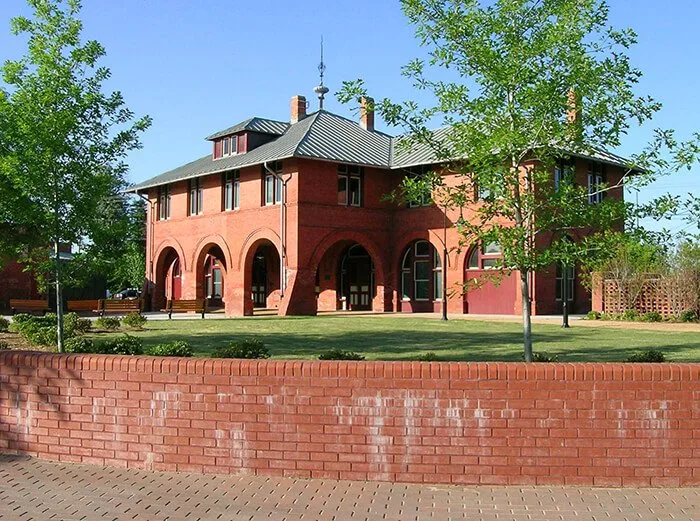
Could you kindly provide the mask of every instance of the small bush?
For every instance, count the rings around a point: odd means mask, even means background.
[[[146,349],[146,354],[154,356],[193,357],[193,350],[189,343],[182,341],[174,341],[172,342],[159,344]]]
[[[136,337],[126,334],[107,339],[100,343],[96,344],[96,352],[103,354],[139,355],[143,354],[143,349],[141,340]]]
[[[0,332],[7,332],[8,330],[10,325],[10,321],[4,317],[0,317]]]
[[[104,316],[99,318],[95,321],[95,325],[100,329],[111,330],[116,330],[120,327],[120,322],[119,318],[115,317],[108,317]]]
[[[657,312],[653,311],[649,312],[646,312],[640,316],[640,320],[646,322],[661,322],[663,318],[661,314]]]
[[[418,361],[430,362],[431,361],[438,361],[439,357],[433,352],[427,352],[417,356],[416,359]]]
[[[5,350],[9,350],[9,345],[8,343],[4,341],[0,341],[0,351]]]
[[[269,358],[270,354],[268,349],[260,339],[246,339],[244,340],[231,342],[228,346],[214,351],[213,356],[216,358],[228,358],[251,359],[264,359]]]
[[[12,319],[13,324],[17,324],[18,325],[28,321],[36,317],[33,316],[33,315],[25,313],[20,313],[13,316]]]
[[[641,353],[634,354],[627,358],[627,362],[646,363],[661,363],[666,361],[665,356],[661,351],[655,350],[648,350]]]
[[[550,355],[545,352],[533,352],[533,362],[547,363],[554,362],[558,362],[558,355]],[[522,357],[524,360],[524,353]]]
[[[349,351],[345,351],[339,348],[334,348],[323,353],[319,355],[318,360],[354,360],[356,361],[365,359],[365,357],[355,352]]]
[[[99,344],[97,344],[91,339],[81,336],[69,339],[65,343],[65,352],[70,353],[93,353],[91,354],[99,353]]]
[[[138,312],[134,311],[129,313],[121,319],[121,324],[132,329],[142,329],[145,324],[148,318]]]
[[[602,314],[600,312],[596,311],[589,311],[586,316],[587,321],[588,320],[597,320],[601,319]]]
[[[639,318],[639,314],[637,310],[633,309],[626,309],[620,318],[624,321],[634,321],[638,319]]]
[[[92,327],[92,322],[86,318],[82,318],[74,312],[71,312],[64,315],[64,336],[67,332],[71,336],[78,334],[84,334],[90,331]]]
[[[697,321],[699,317],[698,316],[693,310],[686,310],[682,312],[681,312],[678,318],[680,322],[693,322]]]

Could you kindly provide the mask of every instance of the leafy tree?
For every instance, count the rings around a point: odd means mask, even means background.
[[[402,187],[407,199],[426,189],[446,193],[452,208],[474,207],[474,214],[456,224],[465,244],[499,243],[503,250],[503,269],[519,272],[524,335],[524,360],[532,361],[530,274],[557,264],[569,266],[582,259],[612,251],[629,210],[619,198],[597,196],[632,183],[642,186],[658,175],[695,162],[698,152],[697,142],[677,143],[672,132],[658,132],[653,143],[630,162],[619,184],[601,184],[593,194],[567,179],[565,166],[560,184],[553,183],[554,168],[576,155],[599,157],[601,150],[618,147],[631,125],[646,122],[660,109],[660,103],[633,90],[642,74],[629,61],[625,51],[637,41],[632,29],[616,30],[608,25],[608,7],[602,0],[402,0],[402,7],[430,58],[413,60],[403,68],[403,74],[435,101],[425,108],[413,101],[398,103],[384,98],[374,106],[387,123],[407,131],[400,144],[405,150],[415,146],[429,147],[441,168],[418,178],[407,178]],[[338,98],[345,102],[367,95],[363,80],[344,82]],[[457,174],[456,180],[446,181],[443,169]],[[437,122],[445,126],[436,133],[428,129]],[[589,205],[589,197],[603,201]]]
[[[101,202],[123,186],[126,167],[123,160],[128,152],[140,146],[139,136],[150,124],[150,117],[135,119],[119,92],[103,93],[103,83],[111,77],[109,69],[97,64],[106,53],[100,42],[81,40],[82,23],[77,17],[81,6],[79,0],[27,0],[33,11],[33,17],[15,17],[10,24],[14,34],[28,36],[27,55],[16,61],[6,61],[1,70],[6,92],[3,103],[3,118],[11,123],[3,138],[4,146],[0,184],[11,186],[18,203],[9,205],[4,200],[2,217],[11,223],[21,223],[24,230],[31,233],[31,243],[27,261],[37,272],[52,273],[57,295],[58,351],[63,349],[62,283],[64,278],[59,255],[60,245],[89,242],[97,226]],[[16,241],[23,249],[28,243],[20,238]],[[53,251],[47,250],[46,245],[51,245]]]

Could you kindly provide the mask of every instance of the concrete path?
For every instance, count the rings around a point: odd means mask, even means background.
[[[471,520],[530,521],[569,520],[582,521],[663,520],[688,521],[700,519],[700,489],[600,489],[569,487],[463,487],[257,477],[253,476],[223,476],[146,472],[94,466],[48,462],[21,456],[0,455],[0,520],[137,520],[159,521],[172,520],[286,521],[293,520],[325,521],[364,520],[400,521],[425,520]]]

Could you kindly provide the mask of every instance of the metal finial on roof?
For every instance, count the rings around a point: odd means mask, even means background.
[[[318,66],[320,77],[320,82],[318,86],[314,88],[314,92],[318,95],[319,101],[319,109],[323,110],[323,105],[325,96],[330,90],[326,87],[325,87],[323,82],[324,75],[326,68],[325,64],[323,60],[323,37],[321,37],[321,44],[320,51],[321,60]]]

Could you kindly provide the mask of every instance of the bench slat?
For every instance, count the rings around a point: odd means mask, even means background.
[[[206,307],[206,299],[193,299],[191,300],[168,300],[166,303],[166,307],[161,311],[167,312],[169,317],[172,318],[172,313],[177,312],[191,312],[201,313],[203,319],[204,318]]]
[[[43,300],[29,299],[10,299],[10,307],[13,314],[18,310],[39,311],[49,311],[49,306],[48,301]]]

